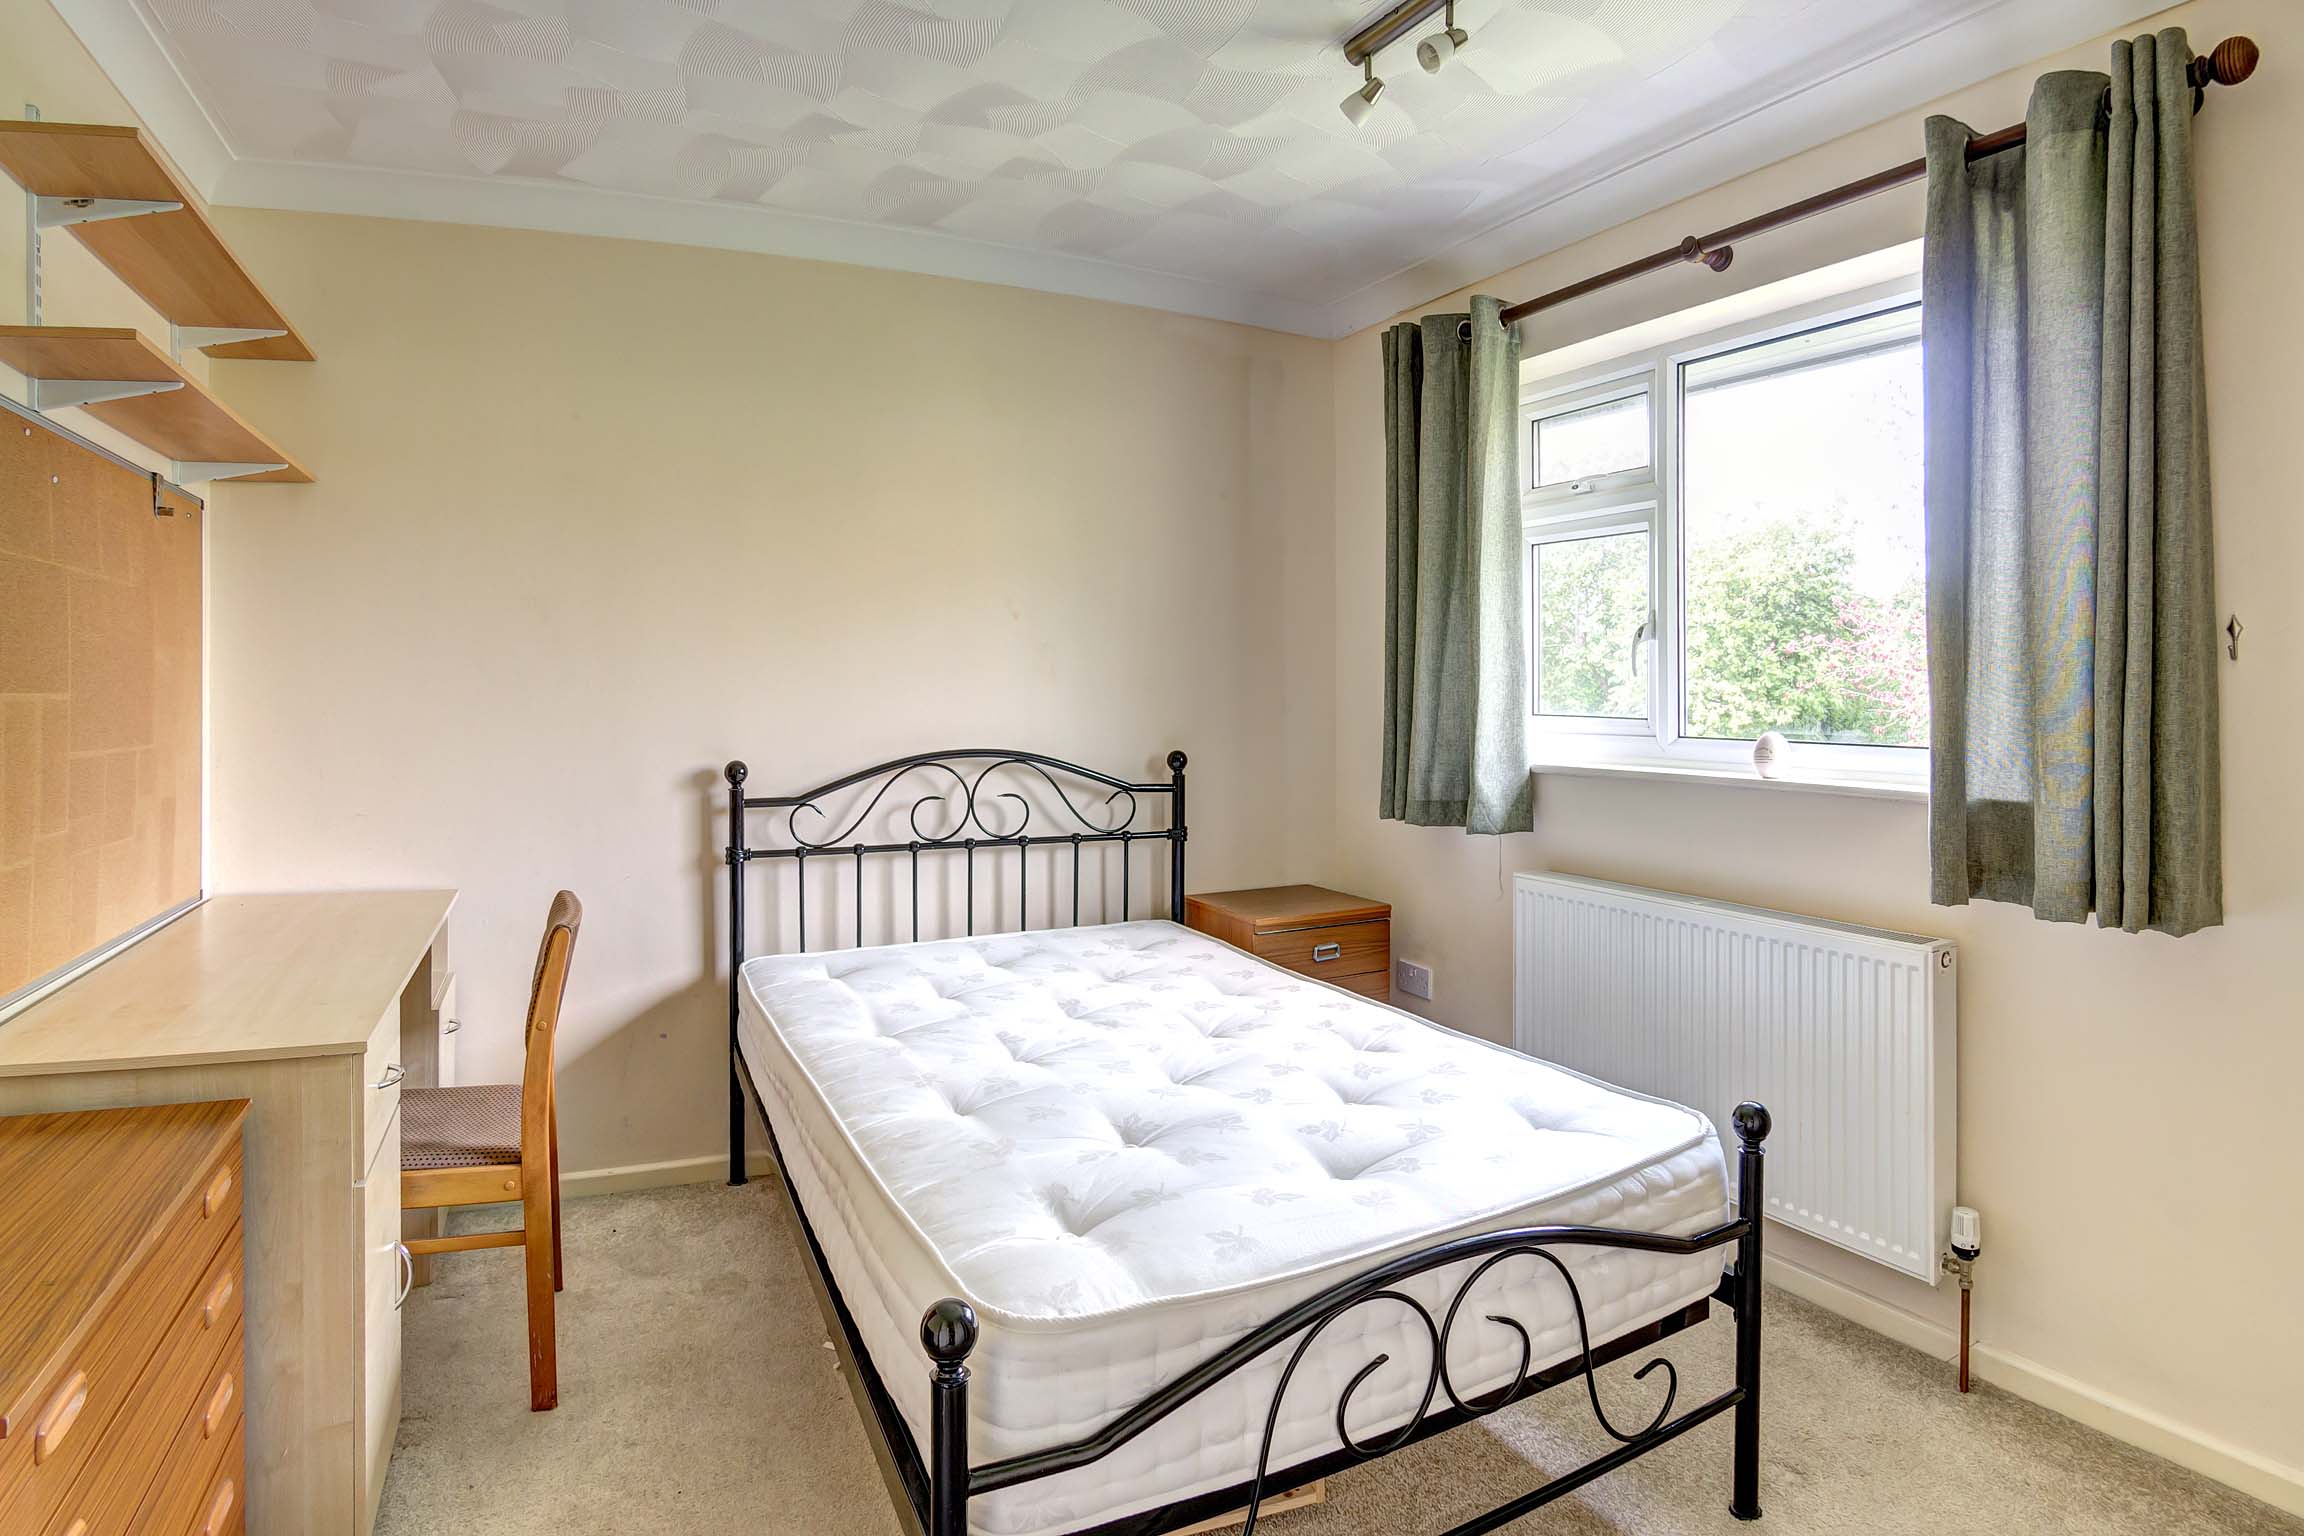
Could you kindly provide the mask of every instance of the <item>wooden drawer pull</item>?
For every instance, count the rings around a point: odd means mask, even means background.
[[[236,1491],[233,1481],[228,1478],[218,1490],[201,1530],[200,1536],[218,1536],[226,1527],[227,1520],[232,1510]]]
[[[227,1167],[218,1170],[209,1185],[203,1199],[203,1217],[214,1216],[222,1207],[232,1188],[233,1179],[231,1169]]]
[[[85,1407],[88,1393],[88,1379],[84,1370],[74,1374],[50,1402],[37,1424],[34,1440],[34,1463],[43,1463],[56,1452]]]
[[[1340,958],[1342,953],[1341,942],[1330,941],[1315,945],[1311,953],[1312,960],[1316,963],[1322,963]]]
[[[224,1315],[234,1292],[234,1282],[232,1274],[228,1271],[218,1277],[203,1306],[202,1325],[204,1329],[212,1329]]]
[[[89,1526],[86,1518],[75,1518],[69,1527],[63,1532],[63,1536],[87,1536]]]
[[[203,1416],[202,1427],[203,1438],[213,1438],[219,1427],[224,1424],[226,1414],[231,1405],[234,1393],[234,1380],[228,1372],[220,1379]]]

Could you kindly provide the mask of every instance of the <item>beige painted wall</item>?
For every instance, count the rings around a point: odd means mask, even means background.
[[[749,758],[756,792],[787,790],[909,750],[1007,744],[1149,775],[1173,745],[1192,755],[1192,878],[1201,886],[1276,880],[1293,866],[1288,827],[1325,824],[1325,764],[1305,760],[1327,697],[1290,695],[1291,604],[1328,602],[1326,561],[1292,563],[1292,528],[1326,531],[1331,394],[1326,343],[1103,304],[855,268],[640,243],[400,222],[224,210],[221,225],[319,353],[315,367],[219,362],[219,389],[303,456],[315,487],[220,487],[211,521],[213,870],[217,889],[438,884],[464,892],[453,928],[467,1078],[516,1077],[521,1003],[547,898],[566,885],[588,906],[560,1054],[567,1164],[578,1170],[713,1154],[723,1140],[719,764]]]
[[[2162,19],[2187,26],[2197,48],[2245,31],[2266,49],[2256,83],[2218,95],[2201,121],[2199,158],[2221,601],[2250,624],[2240,662],[2223,666],[2228,927],[2182,941],[2043,924],[2008,906],[1936,909],[1927,903],[1925,805],[1757,789],[1543,777],[1535,833],[1498,841],[1377,822],[1384,519],[1377,331],[1340,342],[1336,357],[1336,805],[1331,879],[1396,904],[1398,951],[1436,966],[1435,1018],[1503,1040],[1510,1034],[1509,871],[1558,869],[1944,935],[1964,947],[1960,1042],[1961,1193],[1987,1220],[1975,1310],[1986,1372],[2052,1397],[2036,1367],[2168,1419],[2258,1465],[2221,1467],[2261,1492],[2304,1498],[2304,1410],[2284,1366],[2304,1359],[2303,1226],[2295,1218],[2304,1098],[2304,830],[2292,782],[2304,742],[2296,680],[2303,668],[2304,528],[2296,514],[2295,378],[2304,343],[2294,252],[2304,248],[2304,201],[2272,193],[2265,177],[2304,140],[2304,15],[2285,0],[2201,0]],[[1917,114],[1852,135],[1478,285],[1510,301],[1917,154]],[[1693,269],[1648,279],[1531,323],[1531,353],[1917,235],[1922,197],[1915,187],[1744,245],[1724,278]],[[1955,1298],[1786,1233],[1777,1249],[1941,1325]],[[2049,65],[2102,68],[2100,43],[1993,80],[1940,104],[1983,130],[2021,119],[2030,81]]]

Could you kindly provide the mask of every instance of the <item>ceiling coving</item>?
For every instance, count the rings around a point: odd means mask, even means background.
[[[623,234],[648,235],[641,198],[714,205],[858,230],[858,261],[987,275],[949,257],[891,255],[903,235],[1018,252],[1049,270],[1150,282],[1142,301],[1218,314],[1270,303],[1290,329],[1340,328],[1305,316],[1372,304],[1386,281],[1623,170],[1979,16],[2026,9],[2103,10],[2074,0],[1459,0],[1453,20],[1474,39],[1437,74],[1402,66],[1357,125],[1337,111],[1352,74],[1339,45],[1379,8],[1362,0],[64,0],[84,38],[90,11],[133,4],[241,173],[224,178],[220,200],[297,205],[266,168],[355,167],[404,179],[373,211],[410,212],[414,180],[591,191],[626,199]],[[1022,278],[1029,284],[1092,292],[1096,282]],[[1433,22],[1395,47],[1403,66]]]

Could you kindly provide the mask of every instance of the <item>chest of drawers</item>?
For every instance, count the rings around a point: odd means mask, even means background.
[[[1316,886],[1290,885],[1187,896],[1185,906],[1186,926],[1209,934],[1287,968],[1379,1000],[1390,998],[1390,905]]]
[[[0,1251],[10,1256],[0,1283],[0,1536],[230,1536],[241,1531],[245,1510],[242,1190],[244,1099],[0,1118]]]

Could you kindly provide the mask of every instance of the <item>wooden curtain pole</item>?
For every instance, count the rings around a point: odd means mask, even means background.
[[[1690,262],[1700,262],[1715,272],[1727,269],[1733,258],[1733,243],[1924,178],[1927,164],[1923,157],[1763,213],[1705,235],[1685,237],[1679,244],[1501,310],[1501,320],[1507,324],[1631,279]],[[2259,62],[2260,50],[2252,39],[2239,35],[2220,42],[2206,55],[2193,58],[2186,75],[2198,98],[2209,84],[2232,86],[2249,79]],[[2026,127],[2020,124],[1969,140],[1966,157],[1972,162],[2020,145],[2025,141]]]

